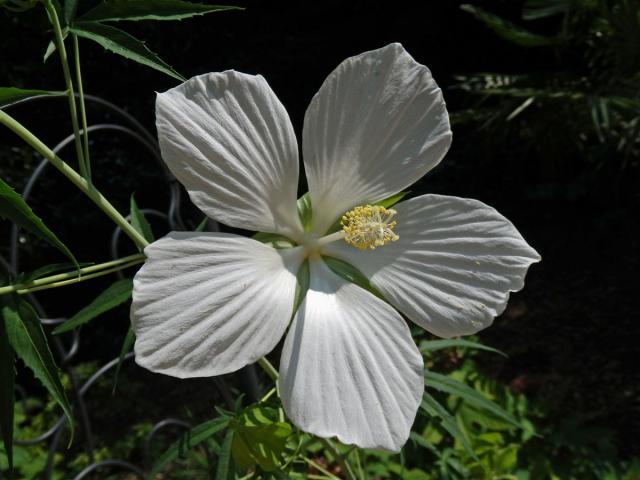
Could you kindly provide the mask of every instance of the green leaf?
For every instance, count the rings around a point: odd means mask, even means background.
[[[73,437],[74,426],[71,408],[61,381],[60,372],[56,365],[40,321],[34,309],[26,302],[15,294],[8,303],[2,309],[2,314],[9,342],[15,353],[33,372],[63,410],[69,424],[71,432],[71,437]]]
[[[310,192],[308,192],[303,195],[297,200],[297,208],[299,216],[305,232],[309,232],[311,228],[312,214],[312,208],[311,201]]]
[[[431,396],[426,393],[424,393],[420,408],[432,417],[439,419],[441,425],[452,437],[460,442],[460,443],[470,456],[477,460],[477,458],[467,438],[458,426],[454,417],[439,403]]]
[[[14,412],[14,405],[15,401],[14,390],[15,371],[14,364],[14,353],[7,336],[4,319],[0,317],[0,430],[2,434],[4,448],[7,456],[10,478],[13,467],[13,434]]]
[[[111,0],[101,3],[81,17],[80,21],[119,21],[126,20],[130,21],[149,20],[179,20],[214,12],[229,10],[244,10],[240,7],[232,6],[209,5],[194,3],[182,0]]]
[[[544,36],[533,33],[506,20],[498,16],[488,12],[478,7],[468,4],[464,4],[459,7],[469,13],[479,20],[498,35],[511,43],[525,47],[531,47],[548,46],[553,43],[552,39]]]
[[[323,256],[322,258],[330,269],[336,274],[348,281],[353,283],[370,292],[383,300],[385,300],[383,296],[370,282],[368,278],[357,269],[348,263],[337,258],[327,256]]]
[[[88,305],[83,308],[72,317],[54,329],[53,333],[58,334],[66,332],[90,321],[103,313],[112,309],[120,305],[129,299],[132,295],[133,283],[132,279],[122,279],[117,281],[100,294]]]
[[[233,439],[232,452],[235,463],[242,468],[247,469],[258,464],[261,469],[267,472],[275,471],[282,463],[288,437],[292,434],[292,427],[288,423],[278,421],[278,413],[276,409],[257,405],[253,405],[244,410],[242,414],[231,424],[235,433]]]
[[[0,217],[11,220],[19,226],[31,232],[50,243],[69,258],[78,269],[79,267],[77,261],[71,252],[45,224],[40,218],[35,215],[29,206],[18,193],[14,190],[0,178]]]
[[[523,428],[518,420],[494,402],[490,400],[474,389],[452,378],[430,371],[425,371],[425,382],[427,386],[446,393],[459,397],[464,401],[496,416],[506,421],[519,428]]]
[[[165,466],[176,459],[187,451],[192,449],[218,432],[228,427],[229,417],[221,417],[207,421],[193,428],[184,434],[166,450],[160,458],[156,461],[146,479],[151,480],[155,479],[157,474],[160,473]]]
[[[231,471],[231,458],[232,444],[235,437],[233,431],[229,430],[225,435],[224,440],[219,453],[217,463],[215,480],[225,480],[229,479]]]
[[[526,20],[532,20],[544,18],[567,12],[577,5],[587,5],[593,2],[582,0],[528,0],[523,4],[522,17]]]
[[[292,313],[295,317],[298,308],[304,299],[309,288],[310,282],[310,274],[309,263],[306,259],[300,266],[297,273],[296,278],[296,288],[294,298],[294,307]]]
[[[131,350],[134,344],[135,340],[135,334],[134,329],[130,327],[126,335],[122,345],[117,364],[114,376],[114,382],[112,392],[112,394],[115,394],[117,386],[119,375],[124,359],[125,355]]]
[[[296,245],[296,243],[290,239],[284,236],[274,233],[258,232],[251,237],[258,241],[269,245],[277,249],[290,248]]]
[[[63,18],[65,25],[70,25],[75,17],[77,8],[78,0],[64,0],[63,9]]]
[[[195,230],[196,232],[200,232],[204,231],[207,225],[209,219],[205,216],[200,223],[196,226]]]
[[[407,195],[411,192],[408,191],[403,191],[396,194],[386,198],[374,204],[382,207],[387,208],[391,207],[403,199]]]
[[[135,200],[134,195],[132,195],[130,202],[130,216],[131,220],[130,222],[135,229],[149,242],[153,242],[155,239],[150,225],[144,215],[139,209]]]
[[[63,91],[52,91],[28,89],[21,89],[13,87],[0,87],[0,108],[4,107],[23,99],[35,96],[47,95],[48,96],[61,96],[67,93]]]
[[[487,351],[499,354],[505,357],[508,357],[505,353],[493,348],[480,343],[461,339],[443,339],[439,340],[422,341],[419,347],[421,352],[424,353],[449,348],[459,347],[466,348],[470,348]]]
[[[187,80],[153,52],[146,47],[144,43],[127,33],[114,27],[93,22],[77,22],[70,30],[73,34],[95,41],[106,49],[124,57],[160,71],[172,77],[181,81]]]

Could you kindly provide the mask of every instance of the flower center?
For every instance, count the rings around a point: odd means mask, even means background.
[[[392,209],[387,209],[381,206],[371,205],[365,205],[363,206],[358,206],[344,214],[341,219],[342,230],[344,233],[344,240],[349,244],[361,250],[368,249],[374,249],[399,239],[399,237],[393,230],[397,222],[391,220],[397,212]]]

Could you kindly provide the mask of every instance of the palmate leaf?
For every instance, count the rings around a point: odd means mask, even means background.
[[[14,362],[14,353],[9,341],[5,326],[4,318],[0,316],[0,429],[2,436],[5,451],[7,456],[10,475],[13,468],[13,437],[14,405],[15,401],[14,388],[15,373]]]
[[[223,416],[205,422],[193,428],[181,436],[181,438],[172,444],[155,463],[146,478],[147,480],[151,480],[155,479],[157,474],[168,464],[176,459],[187,451],[192,449],[218,432],[223,430],[228,426],[230,418]]]
[[[242,10],[241,7],[232,6],[208,5],[179,0],[110,0],[101,3],[80,17],[79,21],[97,21],[101,22],[110,21],[173,20],[179,20],[214,12],[229,10]]]
[[[61,381],[60,372],[55,363],[40,321],[32,306],[15,294],[7,299],[2,308],[2,315],[9,343],[15,353],[33,372],[35,376],[49,392],[62,409],[68,421],[71,432],[71,437],[73,437],[74,426],[71,408]]]
[[[147,48],[143,42],[137,39],[126,32],[111,26],[98,23],[85,21],[75,23],[70,31],[78,36],[89,39],[96,42],[108,50],[124,57],[160,71],[172,77],[181,81],[185,81],[186,79],[165,62],[156,54]]]
[[[0,108],[4,107],[11,104],[29,97],[45,95],[52,96],[61,96],[67,94],[63,91],[52,91],[28,89],[23,89],[12,87],[0,87]]]
[[[88,305],[83,308],[72,317],[54,329],[53,333],[58,334],[66,332],[75,328],[92,320],[103,313],[112,309],[120,305],[126,301],[131,297],[133,288],[133,281],[130,279],[122,279],[117,281],[100,294]]]
[[[0,217],[13,221],[18,226],[27,230],[45,240],[55,247],[69,258],[78,269],[79,267],[77,261],[71,252],[45,224],[40,218],[35,215],[29,206],[18,193],[14,190],[0,178]]]
[[[468,4],[463,4],[460,8],[469,13],[479,20],[501,37],[514,44],[526,47],[532,47],[547,46],[552,44],[553,40],[547,37],[533,33],[506,20],[500,17],[475,6]]]

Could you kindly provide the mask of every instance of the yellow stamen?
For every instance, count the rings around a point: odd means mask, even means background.
[[[343,226],[344,238],[346,242],[355,247],[362,250],[367,249],[374,249],[399,239],[398,235],[394,233],[393,229],[397,222],[390,219],[396,214],[395,210],[373,205],[365,205],[356,207],[343,215],[341,219],[341,225]]]

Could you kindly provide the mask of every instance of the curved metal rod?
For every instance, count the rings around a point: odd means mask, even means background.
[[[136,132],[126,127],[115,124],[97,124],[87,128],[88,132],[102,131],[105,130],[118,131],[127,134],[139,142],[163,165],[164,165],[156,149],[146,140]],[[27,201],[37,181],[50,163],[44,158],[30,176],[22,192],[23,199]],[[10,260],[14,271],[18,270],[19,253],[18,244],[18,234],[19,230],[18,226],[14,223],[11,230],[10,245],[10,249],[11,255]],[[75,138],[73,134],[66,137],[55,146],[52,150],[56,155],[65,147],[71,143]],[[173,177],[167,178],[170,182]],[[170,209],[173,207],[171,203]]]
[[[105,467],[120,467],[125,469],[139,477],[144,479],[144,472],[132,463],[113,459],[115,460],[104,460],[93,464],[88,466],[84,469],[77,475],[72,480],[81,480],[88,477],[87,476],[91,473],[100,468]]]
[[[178,419],[168,418],[156,423],[153,427],[148,433],[145,439],[143,446],[143,456],[145,464],[150,467],[151,465],[151,454],[150,450],[151,442],[156,434],[161,430],[168,427],[175,426],[188,430],[192,428],[192,425],[189,423]]]

